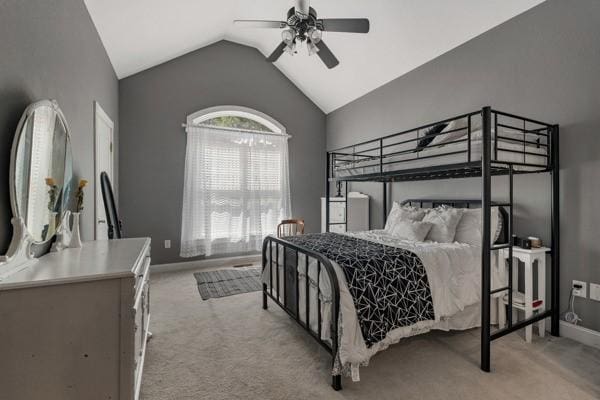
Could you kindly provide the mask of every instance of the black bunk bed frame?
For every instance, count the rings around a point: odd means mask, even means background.
[[[492,341],[546,318],[551,317],[551,334],[559,337],[559,140],[559,126],[499,111],[487,106],[479,110],[405,131],[327,152],[325,225],[328,233],[330,226],[330,202],[342,200],[330,197],[330,183],[345,182],[346,195],[342,201],[347,201],[347,182],[359,181],[381,182],[383,193],[383,216],[385,222],[388,212],[388,184],[392,182],[473,177],[481,177],[482,184],[481,200],[452,200],[430,199],[406,200],[402,203],[427,203],[434,207],[441,204],[470,206],[476,204],[482,208],[482,239],[481,370],[490,372],[490,353]],[[551,173],[551,193],[551,299],[549,307],[530,318],[513,323],[511,307],[507,307],[507,327],[491,332],[490,299],[494,293],[508,292],[508,304],[512,304],[513,290],[512,268],[513,258],[513,175],[528,173]],[[293,318],[331,354],[334,367],[338,348],[339,284],[331,261],[322,255],[280,238],[269,236],[263,241],[262,256],[263,270],[269,267],[270,284],[263,283],[263,309],[267,309],[267,298],[270,298]],[[322,340],[321,298],[317,297],[317,331],[311,329],[309,295],[310,279],[304,279],[304,287],[300,288],[298,266],[299,254],[303,254],[308,277],[309,258],[316,260],[317,274],[316,288],[318,288],[322,270],[331,283],[331,338]],[[433,146],[442,150],[419,157],[421,150],[397,149],[410,143],[416,144],[425,137],[421,134],[437,125],[463,119],[466,123],[463,127],[429,135],[439,136],[463,129],[468,137]],[[508,286],[491,290],[491,252],[508,248]],[[507,243],[491,244],[491,207],[508,209]],[[494,175],[508,175],[508,202],[493,202],[491,182]],[[481,157],[473,157],[472,140],[474,118],[481,118]],[[335,172],[344,169],[351,170],[357,161],[376,168],[375,172],[341,176]],[[403,162],[433,158],[433,165],[414,168],[402,169]],[[435,165],[435,158],[465,155],[464,162]],[[497,157],[501,152],[522,155],[522,161],[502,161]],[[300,290],[304,291],[306,304],[304,322],[300,316],[298,300]],[[509,129],[523,134],[523,139],[503,136],[499,129]],[[522,145],[518,150],[498,147],[501,140]],[[332,385],[335,390],[341,390],[341,375],[332,375]],[[464,148],[444,151],[442,146],[464,142]],[[542,157],[546,162],[528,162],[528,156]],[[528,151],[528,145],[543,149],[541,153]],[[281,267],[283,275],[281,289],[279,271]],[[393,157],[410,155],[398,160]],[[274,257],[276,266],[273,272]]]

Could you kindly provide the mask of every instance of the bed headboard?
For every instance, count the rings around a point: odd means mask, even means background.
[[[482,199],[431,199],[421,198],[419,199],[408,199],[404,200],[399,204],[404,205],[409,204],[407,205],[417,206],[421,208],[433,208],[444,205],[457,208],[481,208]],[[508,213],[503,206],[499,206],[500,214],[502,221],[502,229],[499,237],[496,243],[501,244],[509,242],[508,233]],[[492,202],[492,206],[499,203]]]

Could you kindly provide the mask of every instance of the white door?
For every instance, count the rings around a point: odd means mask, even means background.
[[[113,139],[114,123],[108,116],[101,107],[98,102],[95,102],[95,115],[94,119],[95,141],[95,236],[96,240],[104,240],[108,239],[108,231],[106,215],[102,196],[100,180],[100,174],[104,171],[108,174],[114,190],[113,167]]]

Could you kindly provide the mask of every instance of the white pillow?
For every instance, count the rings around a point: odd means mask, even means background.
[[[425,215],[425,211],[421,209],[407,205],[401,206],[398,202],[394,202],[391,210],[388,216],[385,227],[384,229],[389,232],[397,222],[401,221],[421,221]]]
[[[410,240],[411,241],[420,242],[424,241],[426,237],[433,225],[429,222],[417,221],[404,220],[400,220],[395,224],[389,232],[389,234],[400,239]]]
[[[472,245],[481,246],[482,239],[481,225],[482,227],[482,213],[480,208],[478,209],[463,209],[463,215],[456,229],[455,241]],[[502,218],[498,207],[491,207],[491,240],[492,244],[496,242],[500,235],[502,230]]]
[[[467,128],[468,126],[466,117],[460,119],[451,121],[442,131],[440,135],[436,136],[430,144],[430,146],[449,142],[457,140],[462,137],[467,135]],[[452,132],[445,134],[449,131],[454,131]]]
[[[438,207],[428,210],[422,222],[429,222],[433,224],[426,238],[428,240],[440,243],[453,243],[457,226],[463,214],[464,210],[445,206]]]
[[[540,138],[540,143],[544,144],[545,142],[541,136],[532,133],[528,133],[524,134],[521,132],[515,129],[500,127],[499,130],[499,134],[502,138],[499,139],[499,145],[503,143],[511,144],[518,143],[509,140],[514,139],[520,141],[525,140],[535,142]],[[481,140],[483,133],[481,129],[476,130],[472,130],[471,135],[471,140]],[[492,139],[495,139],[495,130],[493,127],[491,131],[492,135]],[[537,146],[534,144],[528,144],[528,146]]]
[[[451,121],[442,131],[442,134],[435,137],[429,146],[446,143],[461,139],[466,138],[468,133],[468,120],[466,117]],[[526,139],[526,140],[535,142],[542,136],[528,133],[525,136],[520,130],[503,127],[499,127],[499,135],[520,140]],[[473,116],[471,122],[471,140],[480,140],[482,136],[482,121],[480,116]],[[495,136],[494,126],[491,127],[492,137],[493,139]],[[446,134],[445,133],[449,131],[454,131]]]

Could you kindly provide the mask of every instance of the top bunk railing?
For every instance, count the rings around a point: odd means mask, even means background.
[[[333,180],[395,180],[449,178],[456,177],[476,176],[481,174],[481,160],[483,131],[482,110],[479,110],[382,137],[347,146],[328,152],[328,177]],[[491,136],[490,140],[493,169],[493,173],[498,174],[505,173],[511,164],[515,173],[524,173],[548,171],[552,169],[552,133],[555,125],[491,109]]]

